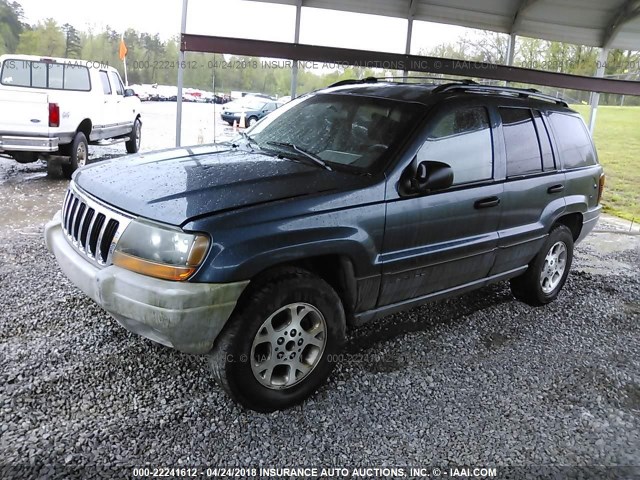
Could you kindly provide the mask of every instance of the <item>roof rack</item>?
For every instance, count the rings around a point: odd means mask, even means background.
[[[347,85],[352,85],[370,83],[377,83],[378,79],[374,77],[367,77],[363,79],[350,79],[342,80],[330,85],[325,88],[330,88],[342,86]]]
[[[459,79],[447,77],[427,76],[388,76],[386,77],[376,77],[378,81],[411,80],[434,80],[445,81],[449,83],[457,83],[467,85],[472,85],[478,83],[470,79]]]
[[[538,90],[533,88],[525,89],[520,88],[470,84],[449,83],[438,86],[434,89],[433,93],[442,93],[456,90],[473,91],[483,93],[493,93],[491,92],[501,93],[514,94],[522,98],[527,98],[532,97],[552,102],[563,106],[568,107],[567,102],[563,99],[544,94]]]

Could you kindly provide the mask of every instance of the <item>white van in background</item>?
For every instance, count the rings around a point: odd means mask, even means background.
[[[83,60],[39,57],[23,55],[2,55],[0,59],[0,154],[8,155],[21,163],[29,163],[53,155],[69,158],[62,164],[63,172],[69,179],[74,171],[88,162],[88,145],[102,145],[124,142],[128,153],[136,153],[140,147],[142,125],[140,112],[141,102],[132,89],[125,88],[117,70],[109,66]]]

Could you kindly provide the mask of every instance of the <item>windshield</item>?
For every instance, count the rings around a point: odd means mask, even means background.
[[[295,155],[303,151],[322,160],[331,166],[350,168],[366,172],[372,172],[388,158],[388,154],[396,147],[399,141],[415,123],[421,110],[418,105],[377,98],[335,94],[318,94],[294,100],[270,115],[247,132],[252,142],[266,152],[274,151],[285,156]]]

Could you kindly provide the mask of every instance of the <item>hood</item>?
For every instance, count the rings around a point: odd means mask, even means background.
[[[328,171],[315,166],[221,145],[174,149],[113,159],[80,169],[74,176],[75,183],[82,189],[97,198],[126,212],[168,224],[181,225],[194,217],[279,200],[326,192],[359,188],[363,183],[363,177],[336,171]]]

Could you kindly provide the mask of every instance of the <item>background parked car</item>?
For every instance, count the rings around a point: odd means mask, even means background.
[[[251,126],[258,122],[263,117],[276,110],[280,106],[274,101],[268,101],[260,97],[246,97],[237,101],[231,102],[224,107],[221,116],[222,120],[232,125],[235,121],[239,123],[244,112],[246,125]]]

